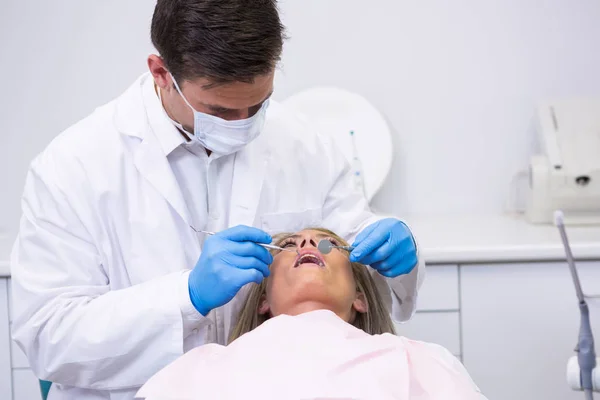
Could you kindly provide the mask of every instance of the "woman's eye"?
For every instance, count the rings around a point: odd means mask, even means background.
[[[337,241],[336,240],[332,238],[329,238],[327,239],[332,245],[337,246],[339,245]]]
[[[285,248],[290,247],[294,247],[297,245],[293,242],[286,242],[288,243],[284,243],[281,247]]]

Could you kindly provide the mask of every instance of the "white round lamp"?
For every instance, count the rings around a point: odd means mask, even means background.
[[[379,191],[388,175],[392,164],[393,148],[390,130],[382,115],[365,99],[359,95],[342,89],[330,87],[316,87],[305,90],[286,99],[283,104],[300,114],[313,123],[323,133],[331,136],[352,167],[355,178],[355,184],[363,190],[368,201]]]

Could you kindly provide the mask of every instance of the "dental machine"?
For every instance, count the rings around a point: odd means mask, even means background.
[[[600,360],[596,358],[594,346],[594,340],[590,322],[589,311],[585,296],[583,293],[577,270],[574,261],[564,224],[564,214],[560,211],[555,211],[555,223],[559,230],[561,238],[566,254],[567,263],[569,267],[577,295],[581,318],[578,342],[575,349],[577,356],[571,357],[568,362],[567,369],[567,379],[568,383],[573,390],[584,391],[586,400],[593,400],[593,392],[600,392],[600,367],[598,367]]]
[[[553,220],[553,211],[559,209],[564,212],[564,225],[591,225],[600,224],[600,99],[571,99],[546,103],[538,108],[537,117],[537,131],[542,153],[531,157],[529,169],[529,184],[526,209],[526,216],[529,222],[537,224],[551,224]]]

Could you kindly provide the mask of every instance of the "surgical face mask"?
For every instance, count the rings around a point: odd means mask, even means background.
[[[191,105],[183,94],[177,82],[171,74],[171,77],[178,92],[189,108],[193,111],[194,117],[194,133],[192,134],[186,131],[181,124],[174,121],[173,122],[178,128],[200,143],[205,148],[215,153],[223,155],[235,153],[254,140],[260,134],[265,122],[265,116],[269,103],[268,99],[264,102],[259,110],[252,116],[246,119],[228,121],[218,117],[196,111]]]

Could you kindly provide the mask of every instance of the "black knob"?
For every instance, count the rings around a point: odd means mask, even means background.
[[[577,184],[581,186],[584,186],[588,185],[591,180],[592,179],[588,176],[580,176],[575,179],[575,180]]]

